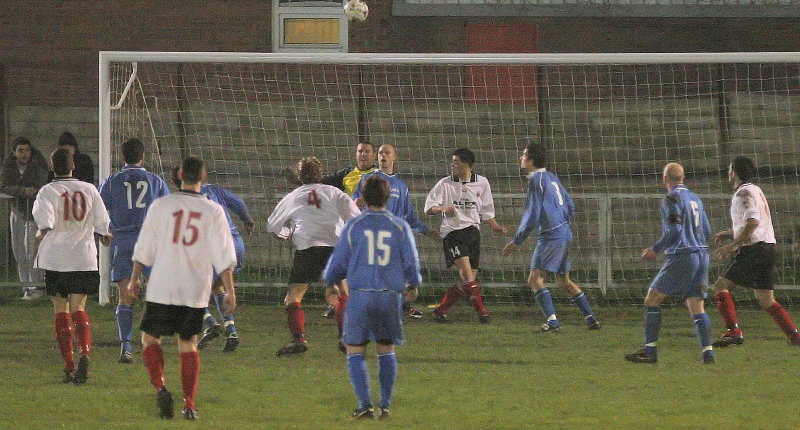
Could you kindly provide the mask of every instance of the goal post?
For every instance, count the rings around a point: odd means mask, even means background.
[[[355,145],[360,140],[397,146],[396,171],[408,184],[417,213],[426,225],[438,227],[436,218],[421,214],[427,191],[448,172],[447,163],[454,148],[468,147],[478,155],[474,171],[490,179],[499,222],[509,228],[509,236],[499,237],[483,227],[480,281],[488,300],[529,303],[526,280],[534,236],[510,259],[499,253],[518,225],[525,197],[526,180],[520,173],[518,157],[529,140],[539,140],[550,148],[550,164],[576,202],[575,239],[571,247],[572,277],[598,300],[640,300],[660,262],[641,262],[640,253],[660,237],[661,169],[673,160],[687,167],[687,184],[702,197],[715,232],[729,226],[728,207],[732,190],[724,174],[733,155],[751,156],[759,167],[759,182],[769,200],[780,248],[779,281],[783,295],[790,299],[797,285],[800,231],[797,166],[800,159],[800,53],[568,54],[385,54],[100,52],[100,173],[101,179],[120,167],[119,144],[127,137],[138,136],[146,143],[148,169],[164,175],[190,152],[206,159],[210,182],[216,182],[242,196],[249,205],[257,226],[255,235],[246,238],[247,256],[239,282],[254,288],[253,297],[267,297],[275,287],[285,285],[292,254],[292,248],[265,235],[265,222],[278,200],[293,188],[280,171],[304,156],[317,155],[329,171],[354,165]],[[445,268],[440,243],[418,236],[425,286],[444,287],[455,281],[455,273]],[[104,276],[100,301],[109,299],[110,283]],[[712,263],[712,283],[723,263]]]

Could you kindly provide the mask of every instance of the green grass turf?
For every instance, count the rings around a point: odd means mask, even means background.
[[[353,422],[348,417],[356,402],[346,370],[344,357],[336,348],[335,321],[322,318],[320,305],[309,306],[306,313],[310,350],[302,356],[276,357],[274,352],[288,340],[284,311],[277,305],[241,305],[236,318],[242,341],[236,353],[223,355],[221,338],[201,353],[201,375],[198,397],[199,423],[159,421],[154,392],[143,367],[138,344],[133,366],[116,363],[118,348],[113,306],[101,307],[92,302],[88,309],[95,343],[89,381],[84,387],[61,384],[62,362],[54,340],[52,312],[49,301],[22,302],[15,289],[0,291],[0,372],[4,395],[0,428],[152,429],[171,428],[238,429],[337,429],[341,428],[436,429],[799,429],[800,417],[796,412],[798,347],[791,347],[765,312],[742,308],[739,317],[746,336],[746,344],[717,350],[717,365],[702,365],[692,325],[685,309],[676,307],[665,309],[658,365],[633,364],[623,360],[623,355],[642,347],[642,307],[628,306],[596,309],[604,325],[602,331],[586,332],[575,306],[559,305],[563,328],[561,335],[538,334],[541,317],[532,318],[530,306],[490,306],[494,319],[491,325],[480,325],[467,303],[460,303],[451,314],[452,323],[438,324],[429,317],[406,322],[407,345],[398,348],[399,374],[391,417],[385,422]],[[166,384],[180,398],[179,366],[174,338],[165,338]],[[375,400],[378,396],[376,362],[372,347],[368,356]],[[722,331],[716,310],[710,308],[714,337]]]

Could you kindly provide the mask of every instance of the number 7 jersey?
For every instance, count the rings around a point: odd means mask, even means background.
[[[334,247],[341,232],[345,222],[359,215],[360,211],[353,200],[347,194],[335,187],[318,183],[302,185],[285,196],[278,204],[268,219],[267,228],[269,232],[283,238],[291,238],[298,250],[319,246]]]
[[[94,185],[80,181],[74,178],[58,178],[40,189],[33,206],[33,216],[39,229],[51,229],[42,240],[33,267],[59,272],[90,271],[98,271],[97,250],[93,234],[106,235],[109,231],[109,218],[101,197]]]

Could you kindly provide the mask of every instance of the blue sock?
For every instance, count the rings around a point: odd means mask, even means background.
[[[217,324],[217,320],[214,317],[210,312],[209,308],[205,307],[207,308],[204,308],[203,327],[205,328],[209,328]]]
[[[223,312],[223,301],[227,294],[223,292],[223,293],[213,297],[216,304],[218,310],[222,318],[226,331],[226,335],[230,335],[232,333],[237,333],[236,328],[234,322],[234,315],[225,316]]]
[[[542,288],[534,293],[534,296],[539,305],[543,315],[549,324],[554,327],[559,327],[560,325],[557,320],[555,316],[555,311],[550,291],[546,288]]]
[[[648,355],[655,357],[657,356],[657,344],[662,322],[661,308],[656,306],[657,307],[647,307],[646,310],[644,322],[645,330],[645,349]]]
[[[378,374],[380,385],[380,407],[390,408],[391,404],[392,395],[397,375],[397,362],[395,353],[393,352],[386,354],[378,355]]]
[[[133,318],[133,311],[131,306],[119,304],[116,308],[116,318],[117,320],[119,337],[120,341],[124,346],[126,350],[131,351],[131,347],[130,344],[132,340]]]
[[[703,312],[703,313],[692,315],[695,327],[695,332],[697,336],[700,346],[703,351],[709,350],[712,344],[711,335],[711,323],[707,313]]]
[[[590,305],[586,296],[584,292],[580,292],[580,293],[572,297],[571,301],[577,305],[581,311],[584,317],[585,322],[590,325],[598,321],[597,320],[593,313]]]
[[[347,362],[350,380],[359,403],[359,409],[372,404],[371,397],[369,375],[366,362],[365,355],[361,353],[355,353],[347,355]]]

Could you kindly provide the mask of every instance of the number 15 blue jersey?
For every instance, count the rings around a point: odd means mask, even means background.
[[[367,211],[347,222],[323,274],[325,281],[330,284],[335,284],[346,278],[350,290],[402,292],[406,285],[420,286],[421,282],[420,264],[412,231],[407,222],[387,211]]]

